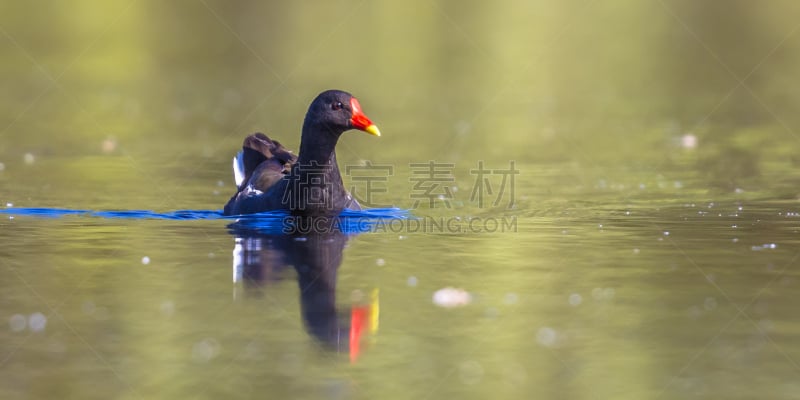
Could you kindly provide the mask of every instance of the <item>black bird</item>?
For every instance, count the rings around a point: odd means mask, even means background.
[[[226,204],[224,210],[225,215],[247,214],[273,210],[289,210],[293,215],[312,216],[326,216],[337,215],[344,209],[360,210],[360,205],[344,188],[336,159],[335,146],[342,133],[352,129],[358,129],[379,137],[381,132],[362,111],[358,100],[346,91],[328,90],[318,95],[310,105],[303,123],[299,155],[295,155],[276,141],[261,133],[256,133],[245,138],[242,149],[234,159],[234,173],[237,185],[237,191]]]

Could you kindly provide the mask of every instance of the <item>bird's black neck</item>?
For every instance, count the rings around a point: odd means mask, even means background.
[[[306,165],[314,163],[323,166],[323,165],[336,166],[336,162],[335,147],[341,133],[333,131],[327,127],[321,124],[306,121],[303,128],[298,159],[298,163],[302,165]]]
[[[347,195],[337,163],[335,149],[340,133],[333,131],[319,124],[311,124],[307,120],[304,125],[301,139],[300,152],[292,175],[296,178],[290,190],[299,191],[296,195],[297,206],[292,209],[301,214],[315,215],[338,214],[345,206],[348,200]]]

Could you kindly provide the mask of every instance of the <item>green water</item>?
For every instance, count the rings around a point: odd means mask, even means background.
[[[300,124],[309,101],[321,90],[337,87],[354,93],[384,136],[347,133],[337,147],[340,166],[390,165],[391,175],[375,169],[373,204],[408,208],[428,222],[444,221],[445,228],[389,228],[314,247],[323,261],[343,257],[328,294],[335,295],[332,319],[348,325],[352,310],[368,307],[377,288],[379,311],[377,331],[364,331],[357,357],[311,333],[294,268],[265,268],[260,279],[236,278],[235,235],[221,221],[118,220],[81,216],[46,219],[0,215],[0,399],[436,398],[796,398],[800,389],[800,322],[795,301],[798,284],[800,105],[798,3],[733,1],[375,2],[341,0],[334,2],[233,3],[217,1],[24,2],[0,4],[0,189],[0,206],[155,210],[220,209],[234,189],[229,162],[246,134],[260,130],[297,149]],[[447,165],[430,202],[415,180],[428,161]],[[447,288],[461,289],[470,296],[448,308],[434,302],[435,292]],[[501,190],[502,180],[512,161],[519,174]],[[474,172],[483,161],[492,194]],[[365,189],[356,172],[344,178],[348,186]],[[267,249],[268,239],[250,238]]]

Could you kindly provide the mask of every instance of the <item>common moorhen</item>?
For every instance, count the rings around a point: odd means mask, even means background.
[[[276,141],[261,133],[256,133],[245,138],[242,149],[233,160],[233,165],[237,191],[224,207],[224,215],[248,214],[273,210],[289,210],[293,215],[314,216],[326,216],[337,215],[344,209],[360,210],[360,205],[344,188],[335,153],[335,146],[342,133],[351,129],[358,129],[379,137],[381,132],[362,111],[358,100],[346,91],[328,90],[318,95],[310,105],[303,123],[299,156],[294,154]]]

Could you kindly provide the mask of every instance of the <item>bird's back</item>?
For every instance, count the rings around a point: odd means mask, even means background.
[[[245,138],[242,149],[236,156],[233,161],[234,176],[237,187],[237,191],[231,198],[225,206],[224,213],[228,215],[247,213],[248,204],[258,202],[256,198],[274,188],[291,170],[293,165],[297,160],[297,156],[283,146],[280,142],[271,139],[262,133],[255,133]]]

